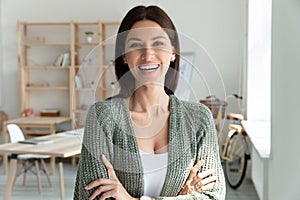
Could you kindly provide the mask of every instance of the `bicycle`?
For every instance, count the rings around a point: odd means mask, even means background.
[[[242,114],[228,113],[226,117],[229,122],[228,127],[228,132],[224,142],[223,138],[224,136],[223,129],[225,118],[225,111],[228,104],[226,100],[233,97],[233,98],[241,100],[243,98],[237,94],[233,94],[226,97],[225,101],[221,101],[213,95],[206,98],[210,101],[199,101],[209,107],[215,119],[215,123],[218,134],[219,149],[220,157],[222,161],[224,172],[225,177],[229,186],[233,189],[240,187],[245,177],[247,168],[248,160],[251,160],[250,153],[250,146],[248,141],[248,137],[246,132],[240,122],[244,119]]]

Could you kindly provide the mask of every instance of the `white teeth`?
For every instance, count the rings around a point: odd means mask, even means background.
[[[145,65],[139,66],[137,67],[141,70],[154,70],[158,68],[159,67],[159,63],[158,65]]]

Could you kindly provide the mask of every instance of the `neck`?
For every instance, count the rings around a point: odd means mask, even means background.
[[[133,94],[128,100],[129,109],[133,111],[144,112],[148,112],[154,107],[159,107],[163,109],[164,110],[168,110],[169,102],[169,96],[165,93],[164,88],[165,87],[159,86],[142,86],[135,90]]]

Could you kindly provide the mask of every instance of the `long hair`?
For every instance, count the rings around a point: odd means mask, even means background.
[[[122,97],[126,97],[130,96],[133,92],[135,88],[135,79],[132,74],[127,64],[125,64],[122,56],[125,52],[125,41],[129,31],[136,22],[144,20],[150,20],[155,22],[159,24],[165,31],[168,35],[172,45],[175,50],[175,61],[170,63],[170,65],[165,77],[164,88],[167,95],[174,94],[176,88],[178,83],[179,75],[180,50],[179,39],[175,26],[170,18],[162,9],[157,6],[137,6],[128,11],[121,23],[119,28],[118,33],[116,40],[115,55],[115,70],[116,76],[121,88],[118,96]]]

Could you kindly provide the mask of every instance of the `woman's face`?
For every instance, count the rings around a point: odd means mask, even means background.
[[[148,84],[155,84],[164,85],[164,79],[167,71],[169,67],[170,61],[174,61],[175,59],[174,49],[168,36],[166,32],[156,22],[148,20],[144,20],[135,23],[129,32],[125,42],[125,52],[123,56],[124,60],[128,65],[132,73],[136,80],[136,87],[143,85]]]

